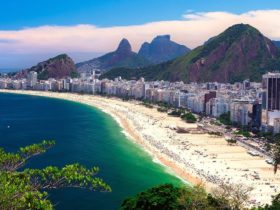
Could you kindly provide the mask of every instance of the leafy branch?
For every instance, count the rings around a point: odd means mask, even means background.
[[[17,170],[25,165],[26,161],[35,156],[46,152],[47,150],[55,145],[55,141],[43,141],[43,142],[20,148],[18,152],[14,153],[6,153],[3,148],[0,148],[0,209],[47,209],[45,210],[53,209],[53,205],[47,198],[48,194],[42,190],[64,188],[80,188],[92,190],[97,190],[103,192],[111,192],[111,187],[101,179],[96,176],[99,171],[99,167],[95,167],[88,169],[78,164],[67,165],[61,168],[50,166],[43,169],[26,169],[19,172]]]

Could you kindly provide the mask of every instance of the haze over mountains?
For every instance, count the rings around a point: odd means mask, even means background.
[[[205,82],[209,81],[226,82],[230,82],[241,81],[248,78],[254,81],[260,81],[261,75],[268,71],[280,70],[280,51],[279,46],[280,42],[270,40],[264,36],[256,29],[250,25],[242,24],[237,24],[229,28],[222,33],[216,36],[211,38],[202,45],[192,50],[171,40],[169,35],[163,35],[155,37],[151,43],[145,42],[141,47],[138,53],[133,52],[130,44],[127,39],[122,39],[116,51],[108,53],[100,57],[80,63],[75,65],[72,59],[66,54],[60,55],[50,59],[17,74],[20,76],[24,75],[29,71],[34,71],[38,72],[39,79],[60,78],[67,76],[75,76],[79,73],[91,70],[100,70],[103,74],[101,78],[115,79],[113,78],[120,76],[125,79],[136,79],[143,77],[147,80],[162,80],[192,82]]]
[[[203,45],[196,48],[183,56],[170,61],[153,66],[139,69],[114,69],[106,73],[101,77],[106,78],[113,78],[117,76],[121,76],[127,79],[144,77],[148,80],[165,80],[174,81],[197,82],[215,81],[220,82],[230,82],[241,81],[248,78],[254,81],[260,81],[262,73],[269,71],[280,69],[280,54],[279,50],[273,42],[264,36],[256,29],[250,25],[238,24],[229,28],[222,33],[210,39]]]
[[[131,68],[138,68],[160,63],[173,59],[179,56],[185,55],[190,49],[182,45],[176,43],[170,40],[170,35],[164,35],[162,36],[158,36],[153,39],[151,43],[145,42],[141,47],[138,53],[133,52],[130,44],[127,39],[123,39],[120,43],[116,51],[109,53],[97,58],[77,64],[78,71],[83,72],[94,69],[97,69],[103,72],[105,72],[114,68],[122,67]]]
[[[128,40],[126,39],[122,39],[116,51],[108,53],[100,57],[87,61],[80,63],[76,65],[78,69],[79,72],[84,72],[95,69],[98,70],[103,71],[101,72],[107,71],[113,68],[121,67],[136,68],[146,66],[151,64],[150,62],[143,57],[139,56],[137,53],[133,52],[130,44]]]

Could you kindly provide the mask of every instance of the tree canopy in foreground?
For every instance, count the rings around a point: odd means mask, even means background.
[[[52,203],[47,198],[48,194],[44,190],[70,187],[73,188],[82,188],[92,190],[96,190],[104,192],[110,192],[111,190],[110,186],[105,183],[102,179],[95,177],[99,171],[99,167],[95,167],[88,169],[78,164],[67,165],[61,168],[50,166],[43,169],[25,169],[19,172],[18,170],[24,166],[29,159],[44,152],[55,145],[55,141],[43,141],[42,143],[30,145],[19,149],[19,151],[15,153],[11,153],[5,152],[3,148],[0,148],[0,209],[30,209],[34,210],[45,209],[49,210],[54,208]]]
[[[119,210],[250,210],[245,206],[248,206],[249,196],[250,191],[251,192],[252,188],[244,186],[243,184],[235,185],[226,185],[220,186],[211,193],[207,193],[202,186],[198,186],[190,187],[186,186],[180,187],[176,187],[171,184],[164,184],[151,188],[132,197],[130,197],[124,200]],[[252,210],[280,210],[280,194],[273,198],[274,199],[271,205],[267,205],[263,207],[258,207],[250,209]]]

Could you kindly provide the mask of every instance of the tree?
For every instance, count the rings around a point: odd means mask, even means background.
[[[279,194],[274,197],[271,205],[268,205],[268,204],[263,207],[254,208],[251,210],[279,210],[280,208],[280,194]]]
[[[183,187],[175,187],[170,184],[163,184],[165,185],[160,185],[147,190],[136,195],[136,196],[125,199],[122,204],[120,210],[182,210],[232,210],[227,203],[227,201],[223,201],[211,195],[206,193],[205,189],[200,185],[192,187],[185,186]]]
[[[189,210],[187,209],[192,209],[197,210],[195,209],[208,210],[215,210],[216,208],[212,206],[211,205],[208,199],[209,198],[208,195],[205,190],[201,185],[197,185],[199,186],[194,186],[193,188],[187,187],[181,189],[181,194],[179,198],[179,203],[181,204],[182,208],[182,209]]]
[[[180,194],[180,189],[170,184],[163,184],[165,185],[160,185],[147,190],[138,194],[134,197],[131,197],[124,200],[122,204],[120,209],[123,210],[136,210],[134,209],[141,210],[172,210],[179,209],[179,204],[177,201]]]
[[[280,208],[280,194],[276,195],[273,199],[272,204],[271,206],[267,206],[266,209],[269,210],[279,210]]]
[[[232,146],[233,145],[237,144],[237,140],[233,139],[226,139],[227,143]]]
[[[273,145],[272,149],[272,153],[274,169],[274,173],[276,174],[278,169],[278,165],[280,164],[280,142],[279,140]]]
[[[230,112],[226,112],[228,113],[225,113],[221,115],[220,116],[218,119],[222,124],[227,125],[231,125],[232,124],[230,118]]]
[[[0,148],[0,209],[53,209],[53,205],[47,198],[48,194],[44,190],[69,187],[76,188],[85,188],[91,190],[97,190],[106,192],[110,192],[111,190],[110,186],[108,185],[99,178],[95,177],[99,170],[99,168],[95,167],[88,169],[78,164],[66,165],[65,167],[61,168],[50,166],[43,169],[25,169],[19,172],[18,169],[22,168],[30,158],[43,153],[48,149],[55,145],[55,141],[43,141],[42,143],[30,145],[22,148],[16,153],[11,153],[5,152],[3,148]]]
[[[183,117],[180,117],[188,123],[195,123],[197,120],[195,116],[191,113],[189,113],[191,112],[187,113],[181,116]]]
[[[223,203],[227,203],[230,207],[230,209],[238,210],[245,209],[246,205],[247,207],[249,203],[250,194],[253,189],[254,188],[246,186],[243,184],[229,185],[225,184],[221,184],[220,186],[214,189],[212,193],[214,197],[221,201],[223,201]]]

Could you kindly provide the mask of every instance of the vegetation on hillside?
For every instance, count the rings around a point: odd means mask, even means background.
[[[183,56],[167,62],[142,68],[131,69],[123,68],[113,69],[101,76],[104,78],[112,79],[118,76],[121,76],[125,79],[138,79],[143,76],[146,80],[159,80],[180,81],[191,82],[189,81],[204,82],[208,81],[231,82],[241,81],[248,78],[253,81],[260,81],[262,75],[269,69],[270,71],[280,69],[280,51],[272,42],[272,41],[265,37],[256,29],[249,25],[243,24],[238,24],[229,28],[219,35],[212,38],[203,45],[196,48],[189,53]]]
[[[137,80],[143,77],[147,80],[150,81],[161,80],[166,78],[164,69],[169,66],[172,62],[173,61],[169,61],[153,66],[155,65],[151,65],[147,67],[143,68],[137,68],[133,69],[127,68],[115,68],[101,75],[100,79],[108,78],[109,79],[113,79],[120,76],[122,79],[131,80]]]
[[[48,195],[47,190],[70,187],[73,188],[83,188],[91,190],[97,190],[106,192],[110,192],[111,190],[110,186],[105,183],[102,179],[95,177],[100,169],[95,167],[88,169],[78,164],[67,165],[61,168],[51,166],[41,169],[25,169],[21,170],[29,159],[35,156],[46,152],[47,150],[55,145],[55,141],[44,141],[41,143],[20,148],[19,152],[13,153],[5,152],[3,148],[0,148],[0,209],[7,210],[13,209],[16,210],[20,209],[45,210],[50,210],[54,208],[53,204],[48,199]]]

